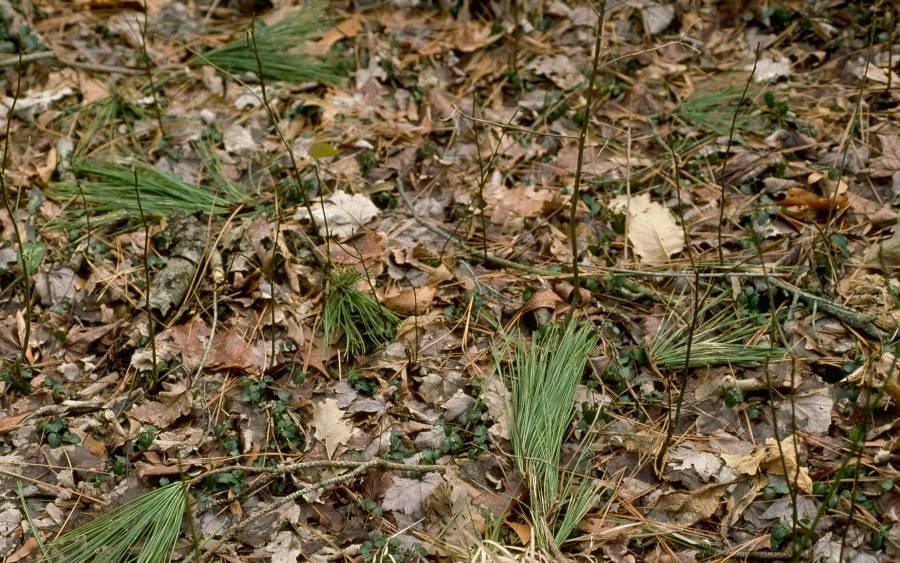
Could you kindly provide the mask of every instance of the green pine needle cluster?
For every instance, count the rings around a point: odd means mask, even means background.
[[[373,295],[355,288],[362,275],[353,270],[340,268],[334,270],[329,276],[325,294],[323,312],[323,329],[327,342],[334,344],[342,335],[344,339],[344,351],[348,357],[364,354],[369,345],[380,345],[389,343],[394,337],[399,317],[394,313],[380,304]]]
[[[248,200],[239,189],[229,182],[216,181],[215,190],[179,179],[139,160],[128,165],[99,160],[83,160],[73,170],[77,178],[52,184],[49,191],[50,198],[70,203],[63,220],[79,223],[89,220],[92,225],[101,225],[123,220],[140,221],[140,208],[147,215],[162,217],[175,213],[197,213],[228,214]],[[135,171],[137,175],[137,185],[140,192],[140,203],[135,188]]]
[[[72,563],[95,561],[113,562],[132,561],[139,563],[168,563],[179,534],[187,500],[187,484],[179,481],[151,491],[64,534],[48,545],[49,554],[48,561]]]
[[[673,315],[667,316],[647,348],[649,358],[658,367],[668,369],[683,369],[686,362],[688,367],[709,367],[722,365],[760,364],[782,356],[784,352],[782,348],[765,345],[748,344],[747,341],[759,335],[769,317],[748,315],[743,309],[727,307],[724,295],[708,301],[698,313],[698,322],[691,337],[688,322]],[[690,341],[690,357],[688,358],[688,345]]]
[[[596,483],[589,478],[577,475],[577,468],[588,461],[589,449],[582,442],[579,452],[566,468],[561,467],[561,450],[575,415],[574,396],[590,353],[598,340],[591,327],[571,322],[562,331],[553,325],[529,342],[514,342],[511,362],[505,364],[497,353],[496,367],[511,388],[509,412],[512,443],[517,469],[527,484],[530,495],[530,515],[538,547],[546,548],[550,545],[548,531],[558,546],[567,539],[594,504],[598,490]]]
[[[732,120],[734,120],[734,131],[740,131],[752,128],[752,117],[745,112],[735,113],[736,107],[740,102],[743,94],[743,86],[734,85],[722,89],[710,91],[699,91],[692,94],[681,103],[677,111],[680,117],[693,126],[698,128],[705,129],[721,136],[729,136],[732,128]]]
[[[294,10],[282,19],[269,26],[259,20],[255,20],[255,29],[252,37],[248,34],[234,40],[223,46],[197,56],[195,60],[201,64],[208,64],[234,75],[241,75],[247,73],[258,74],[261,67],[263,80],[292,82],[297,83],[311,81],[335,83],[343,77],[337,63],[325,56],[314,56],[303,52],[302,44],[320,37],[324,30],[323,3],[315,2]]]

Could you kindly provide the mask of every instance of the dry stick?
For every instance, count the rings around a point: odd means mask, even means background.
[[[719,179],[721,190],[719,205],[719,218],[717,228],[717,234],[718,254],[720,265],[724,265],[724,257],[722,231],[725,215],[726,185],[724,174],[731,152],[736,126],[736,121],[741,108],[743,105],[759,61],[761,43],[758,43],[756,50],[753,67],[745,85],[737,106],[733,114],[726,148],[726,152],[720,168]]]
[[[20,51],[16,85],[11,105],[7,114],[7,119],[5,131],[5,141],[2,157],[0,161],[0,192],[2,192],[3,203],[12,225],[15,241],[19,255],[19,261],[22,272],[22,282],[24,290],[23,308],[25,309],[24,320],[24,333],[21,343],[21,349],[15,364],[14,369],[17,381],[21,383],[25,381],[23,366],[28,362],[28,351],[31,332],[31,318],[32,288],[23,237],[16,219],[15,212],[18,208],[18,193],[15,207],[10,200],[5,176],[8,164],[9,148],[11,137],[11,124],[13,120],[17,103],[20,95],[22,75],[21,53]]]
[[[198,480],[219,473],[235,470],[239,470],[254,473],[267,473],[273,475],[283,475],[289,472],[318,467],[339,468],[352,468],[350,471],[300,489],[288,495],[278,498],[274,503],[251,514],[226,530],[221,538],[203,550],[207,553],[212,553],[250,522],[258,519],[292,501],[311,492],[327,490],[339,484],[351,480],[370,469],[377,468],[388,470],[414,472],[438,472],[443,473],[448,468],[443,465],[416,465],[390,462],[379,458],[364,462],[340,461],[324,461],[304,462],[273,468],[268,468],[253,466],[230,466],[208,472],[189,481],[189,485],[195,484]],[[196,555],[195,551],[190,555]]]
[[[153,99],[154,111],[161,136],[165,137],[165,133],[162,122],[162,116],[160,104],[157,94],[157,89],[153,77],[151,66],[151,61],[147,47],[148,12],[147,5],[147,0],[144,0],[144,4],[143,25],[140,25],[141,50],[146,76],[149,82],[151,90],[151,95]]]
[[[691,244],[689,230],[682,214],[681,220],[683,235],[685,239],[685,247],[692,269],[695,273],[692,289],[692,307],[691,318],[688,329],[684,363],[679,381],[677,402],[675,408],[674,419],[669,419],[665,437],[655,459],[654,468],[658,475],[662,475],[665,464],[668,449],[673,439],[675,431],[679,423],[690,371],[690,360],[694,335],[699,321],[699,313],[702,307],[700,295],[700,281],[699,272]],[[666,143],[671,156],[674,172],[674,177],[679,209],[680,211],[682,204],[682,199],[680,179],[680,169],[674,149]],[[669,403],[671,408],[671,391],[669,391]]]
[[[763,369],[771,414],[773,432],[784,478],[788,483],[788,491],[791,503],[792,517],[791,524],[793,557],[797,557],[799,552],[797,543],[798,537],[797,531],[799,523],[799,516],[797,498],[797,485],[799,478],[800,467],[799,462],[799,448],[797,442],[796,411],[793,393],[796,387],[796,362],[791,361],[790,403],[791,409],[791,432],[795,466],[792,483],[789,479],[789,473],[779,433],[777,411],[774,397],[776,392],[771,380],[770,365],[770,354],[766,354],[764,361]],[[791,350],[790,344],[778,328],[773,285],[766,273],[762,249],[758,235],[754,231],[753,239],[763,272],[763,279],[766,285],[770,311],[770,350],[774,348],[776,335],[780,336],[786,350]]]
[[[572,306],[567,316],[567,321],[571,319],[575,309],[580,305],[580,284],[578,258],[577,221],[577,209],[580,196],[580,189],[585,145],[592,115],[592,104],[594,97],[594,86],[597,74],[603,35],[603,26],[606,9],[606,0],[601,0],[597,16],[597,27],[591,72],[589,76],[585,107],[585,113],[581,131],[579,137],[576,167],[570,211],[570,228],[569,232],[572,256],[572,282],[573,286],[572,299]]]
[[[871,62],[875,28],[875,21],[874,16],[869,27],[867,50],[866,60],[858,94],[857,102],[845,132],[846,137],[842,139],[841,157],[838,174],[834,186],[825,227],[820,233],[830,264],[836,264],[834,257],[831,240],[831,231],[833,223],[837,216],[834,212],[841,183],[845,174],[847,158],[853,119],[859,118],[865,93],[865,87]],[[832,275],[836,276],[836,272],[832,270]],[[860,120],[860,129],[862,129],[862,124]],[[892,70],[889,67],[889,75]]]
[[[478,204],[480,208],[482,231],[482,247],[484,258],[486,258],[488,252],[487,247],[487,233],[486,202],[484,196],[484,186],[486,181],[485,170],[481,153],[480,138],[477,127],[476,122],[472,122],[472,128],[475,144],[477,161],[479,168],[479,182],[478,186],[479,192],[479,200]],[[476,89],[473,88],[472,95],[472,115],[476,115],[476,107],[475,103],[476,93]]]
[[[890,342],[896,337],[896,333],[889,333],[876,326],[873,322],[874,317],[862,314],[845,306],[839,304],[829,299],[811,294],[800,289],[784,280],[770,276],[765,276],[772,284],[792,294],[843,322],[882,342]]]
[[[158,383],[157,353],[155,341],[156,332],[155,319],[151,307],[151,285],[148,256],[149,250],[149,224],[146,219],[142,205],[142,200],[139,185],[137,168],[133,168],[133,183],[141,221],[144,227],[144,236],[143,263],[145,278],[145,306],[148,319],[148,326],[151,350],[153,386]]]
[[[134,76],[141,76],[145,75],[145,71],[141,69],[75,61],[64,59],[60,57],[57,53],[50,51],[44,51],[21,56],[21,63],[23,64],[41,61],[55,62],[60,65],[90,72],[95,72],[115,74],[122,74]],[[10,57],[6,58],[0,58],[0,68],[13,65],[18,64],[19,57]]]

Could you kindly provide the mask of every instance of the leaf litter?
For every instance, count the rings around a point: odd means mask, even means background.
[[[73,11],[45,1],[32,11],[0,0],[4,168],[0,236],[0,557],[19,562],[78,545],[78,525],[116,526],[115,507],[167,506],[190,518],[192,531],[153,553],[245,560],[548,560],[564,556],[627,561],[766,559],[890,561],[900,557],[896,349],[900,129],[892,118],[900,101],[900,49],[889,2],[834,2],[816,12],[800,2],[608,2],[592,111],[586,112],[597,16],[589,3],[513,0],[508,9],[475,0],[436,7],[419,3],[149,2],[146,21],[140,3],[89,0]],[[559,475],[574,475],[598,491],[568,540],[543,553],[536,545],[545,536],[511,446],[510,382],[498,376],[494,360],[511,365],[510,340],[545,334],[570,314],[590,325],[597,338],[573,397],[574,414],[559,449]],[[336,279],[353,298],[334,310]],[[573,303],[572,259],[579,264],[578,303]],[[583,172],[580,197],[571,207],[578,166]]]

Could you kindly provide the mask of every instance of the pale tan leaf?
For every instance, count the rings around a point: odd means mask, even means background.
[[[665,263],[672,256],[682,251],[685,245],[684,234],[671,211],[657,202],[651,202],[649,192],[636,196],[619,195],[609,203],[612,210],[626,214],[629,220],[628,231],[628,238],[641,262],[648,264],[658,264]]]
[[[344,411],[340,409],[335,399],[326,399],[315,404],[312,425],[315,430],[313,435],[325,445],[328,458],[332,459],[338,447],[346,444],[352,434],[353,426],[344,419]]]

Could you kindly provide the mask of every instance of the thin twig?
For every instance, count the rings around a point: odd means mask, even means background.
[[[744,87],[743,91],[733,114],[729,134],[725,155],[720,168],[719,177],[720,188],[721,190],[719,204],[719,215],[717,227],[717,235],[718,255],[720,264],[724,264],[724,256],[722,232],[725,215],[726,191],[726,184],[724,176],[725,169],[729,159],[733,143],[736,126],[737,118],[745,100],[757,68],[760,55],[760,49],[761,43],[758,43],[756,50],[753,67]]]
[[[147,78],[150,86],[155,115],[161,136],[165,138],[165,132],[163,126],[161,108],[156,86],[153,76],[150,57],[147,45],[148,15],[147,0],[144,1],[143,25],[140,25],[141,52]]]
[[[90,72],[106,73],[113,74],[123,74],[133,76],[141,76],[145,74],[144,70],[135,68],[74,61],[62,58],[54,52],[50,51],[43,51],[22,56],[22,64],[27,64],[42,61],[46,61],[73,68]],[[0,67],[11,66],[17,64],[19,57],[5,57],[0,59]]]
[[[280,468],[267,468],[251,466],[233,466],[214,471],[219,472],[238,470],[258,473],[283,474],[288,472],[287,468],[294,471],[316,467],[345,468],[352,468],[350,471],[302,488],[288,495],[278,498],[275,502],[252,513],[224,532],[221,538],[204,549],[205,553],[212,553],[244,527],[250,523],[309,493],[326,490],[345,482],[352,480],[366,471],[375,468],[397,471],[418,472],[437,472],[442,473],[448,469],[446,465],[417,465],[392,462],[380,459],[374,459],[366,462],[338,461],[319,461],[294,464]],[[194,478],[189,483],[194,484],[198,478]],[[211,472],[203,475],[204,477],[214,474]]]
[[[580,285],[578,260],[577,217],[577,209],[580,198],[580,191],[582,176],[584,151],[590,123],[592,116],[592,109],[595,92],[594,85],[596,80],[603,37],[603,27],[606,9],[606,0],[601,0],[598,11],[597,28],[595,34],[595,43],[591,71],[588,82],[583,123],[578,142],[578,148],[576,166],[569,220],[569,233],[572,256],[572,305],[567,318],[569,319],[579,305],[580,299]]]
[[[151,282],[149,268],[149,234],[150,228],[144,213],[139,185],[137,168],[133,169],[134,188],[136,195],[136,200],[141,220],[144,227],[143,265],[145,281],[145,306],[148,319],[148,326],[151,350],[153,386],[158,382],[157,353],[155,341],[156,331],[155,320],[151,306]]]
[[[28,361],[28,352],[31,333],[31,320],[32,314],[31,307],[33,290],[28,266],[24,239],[18,225],[15,212],[18,208],[18,191],[16,206],[12,204],[7,190],[6,175],[11,137],[11,125],[21,91],[22,71],[22,56],[21,51],[18,57],[17,77],[15,90],[7,117],[5,131],[5,142],[0,165],[0,191],[6,211],[13,229],[14,237],[19,256],[19,261],[22,271],[24,322],[24,332],[21,342],[21,348],[14,367],[15,376],[20,384],[27,380],[23,372],[24,366]]]
[[[577,140],[579,136],[542,132],[537,131],[516,125],[508,124],[476,117],[468,114],[453,103],[452,107],[453,111],[442,121],[450,121],[457,113],[468,120],[479,123],[499,127],[505,129],[517,131],[534,135],[558,138]]]
[[[685,353],[685,358],[679,380],[677,401],[675,407],[674,418],[668,420],[665,438],[657,454],[654,465],[658,475],[662,475],[668,452],[680,419],[683,404],[690,372],[690,361],[695,332],[699,321],[699,315],[703,304],[700,295],[700,279],[687,225],[682,214],[681,221],[682,230],[685,241],[685,249],[691,265],[691,269],[695,273],[692,288],[692,305],[691,318],[688,328]],[[682,198],[678,158],[673,148],[667,144],[671,157],[674,170],[674,178],[679,211],[682,205]],[[669,391],[669,405],[671,411],[671,391]]]

